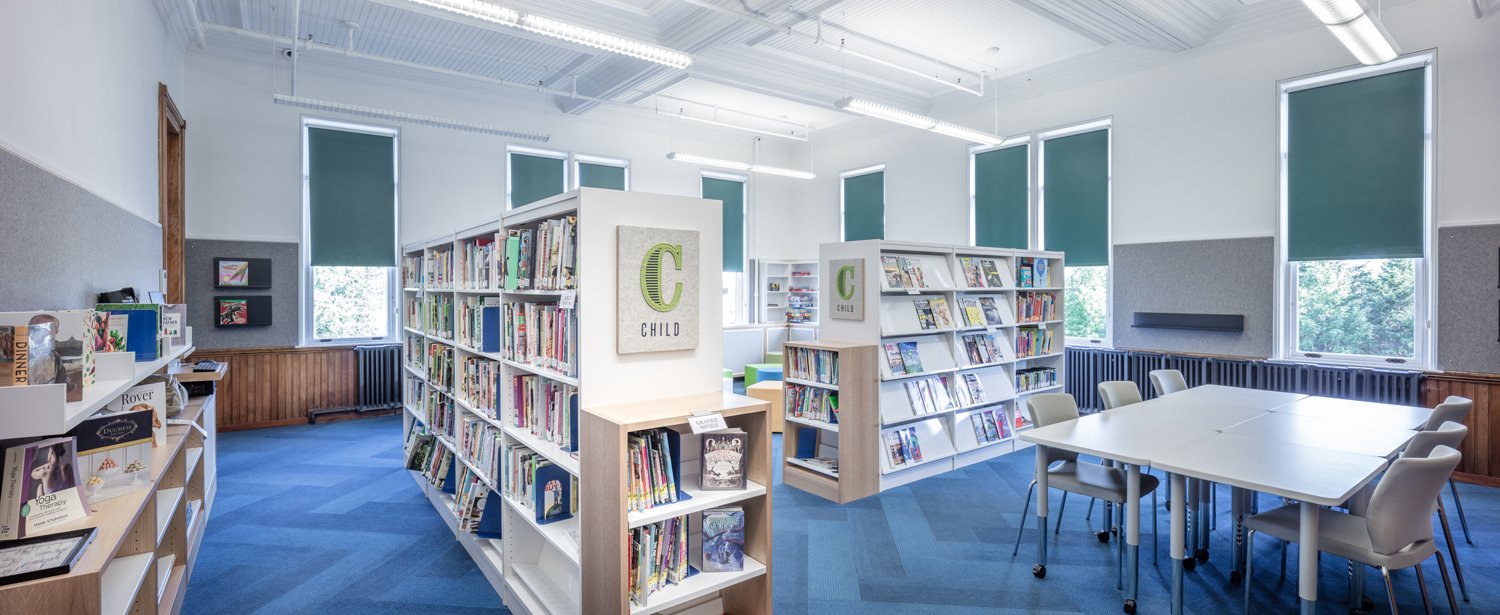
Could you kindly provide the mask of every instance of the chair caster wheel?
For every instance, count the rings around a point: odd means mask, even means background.
[[[1229,576],[1229,581],[1231,585],[1239,585],[1242,580],[1242,572],[1235,570],[1231,570]]]
[[[1128,614],[1132,614],[1136,613],[1136,601],[1132,599],[1128,599],[1124,601],[1123,608],[1124,612]]]
[[[1111,535],[1110,531],[1101,531],[1096,533],[1096,536],[1100,543],[1105,543],[1109,542]]]
[[[1186,571],[1193,571],[1198,561],[1192,558],[1188,558],[1183,561],[1183,566]]]
[[[1033,576],[1039,579],[1045,578],[1046,574],[1046,566],[1042,564],[1034,565],[1032,572]]]
[[[1206,549],[1200,549],[1195,552],[1195,556],[1198,561],[1203,562],[1207,562],[1209,558],[1209,551]]]
[[[1373,611],[1374,604],[1371,598],[1367,596],[1361,596],[1360,603],[1360,610],[1366,613]]]

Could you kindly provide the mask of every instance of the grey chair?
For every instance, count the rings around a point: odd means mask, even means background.
[[[1125,470],[1091,462],[1079,462],[1077,453],[1056,449],[1048,449],[1049,465],[1047,472],[1050,488],[1123,505],[1127,495],[1128,474]],[[1078,407],[1072,396],[1066,393],[1050,393],[1031,396],[1024,401],[1029,415],[1036,428],[1073,420],[1079,417]],[[1029,486],[1012,556],[1017,556],[1036,483],[1034,478]],[[1154,476],[1142,473],[1139,477],[1140,494],[1154,493],[1161,482]],[[1153,539],[1159,541],[1157,524],[1153,523]],[[1120,564],[1123,571],[1123,546],[1119,550]],[[1102,539],[1108,540],[1107,527]]]
[[[1473,406],[1473,400],[1457,396],[1449,396],[1434,409],[1423,429],[1425,431],[1433,431],[1447,422],[1464,423]],[[1454,501],[1466,542],[1472,545],[1473,543],[1455,481],[1450,477],[1448,485],[1452,497]],[[1459,448],[1456,444],[1452,448]]]
[[[1456,450],[1468,433],[1468,428],[1460,423],[1448,421],[1434,429],[1417,433],[1401,453],[1402,458],[1426,458],[1439,446],[1446,446]],[[1469,601],[1466,584],[1458,554],[1456,550],[1440,492],[1436,510],[1460,589],[1460,594],[1465,602]]]
[[[1106,411],[1132,404],[1142,402],[1142,397],[1138,388],[1133,381],[1106,381],[1098,384],[1097,389]],[[1109,530],[1115,527],[1114,515],[1110,509],[1111,504],[1107,503],[1105,524],[1108,529],[1099,534],[1101,541],[1107,541],[1109,537]],[[1156,524],[1157,496],[1156,491],[1152,491],[1152,523]],[[1067,493],[1063,497],[1062,504],[1059,508],[1059,526],[1055,532],[1060,533],[1061,511],[1065,509]],[[1157,561],[1155,553],[1160,544],[1156,542],[1153,546],[1153,566]],[[1090,518],[1095,501],[1091,500],[1090,505],[1086,519]],[[1106,461],[1106,465],[1115,466],[1114,462]]]
[[[1398,611],[1390,571],[1415,567],[1426,611],[1432,612],[1421,565],[1427,558],[1436,556],[1451,609],[1457,614],[1458,608],[1444,560],[1434,541],[1431,519],[1443,485],[1458,465],[1462,455],[1454,448],[1438,445],[1425,457],[1403,457],[1393,462],[1375,489],[1363,518],[1326,508],[1318,508],[1319,538],[1317,550],[1379,569],[1385,581],[1389,606],[1394,614]],[[1300,539],[1300,505],[1292,504],[1249,517],[1246,521],[1245,612],[1250,612],[1254,538],[1257,533],[1269,534],[1284,541],[1293,542]]]
[[[1161,396],[1186,390],[1188,386],[1181,372],[1174,369],[1150,370],[1148,376],[1156,395]]]

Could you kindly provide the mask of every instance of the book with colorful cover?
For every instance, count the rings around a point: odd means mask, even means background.
[[[966,285],[971,288],[980,288],[984,286],[982,277],[974,258],[970,257],[960,257],[960,264],[965,276]]]
[[[46,327],[50,334],[47,343],[32,343],[29,353],[34,361],[43,361],[30,376],[31,384],[52,383],[63,383],[67,385],[66,402],[82,401],[85,389],[93,385],[96,378],[95,357],[95,341],[98,335],[99,313],[92,309],[52,311],[0,313],[0,325],[26,326],[37,325]]]
[[[985,427],[985,418],[983,412],[976,412],[970,415],[970,420],[975,433],[976,444],[985,444],[988,440],[987,433]]]
[[[60,377],[64,383],[67,375],[52,351],[54,344],[51,329],[44,325],[0,325],[0,386],[23,386],[58,383]]]
[[[964,320],[965,326],[970,327],[984,326],[987,324],[978,299],[972,298],[961,298],[960,303]]]
[[[977,374],[971,373],[964,373],[963,377],[965,388],[969,393],[969,396],[975,404],[984,403],[986,398],[982,383]]]
[[[702,434],[700,488],[705,491],[745,489],[746,484],[746,475],[744,466],[745,448],[748,439],[746,432],[740,429],[731,429]]]
[[[901,289],[906,287],[902,272],[897,257],[891,256],[882,256],[881,260],[886,282],[888,287],[894,289]]]
[[[883,345],[891,375],[902,375],[906,373],[906,367],[903,358],[903,356],[896,343],[884,343]]]
[[[76,441],[72,436],[29,441],[10,441],[5,449],[4,465],[0,475],[0,541],[47,533],[68,523],[89,516],[89,504],[82,490],[77,464]]]
[[[904,367],[905,373],[912,374],[923,372],[923,366],[918,348],[917,342],[898,342],[897,345]]]
[[[996,261],[992,259],[981,259],[981,265],[986,287],[997,288],[1001,288],[1005,286]]]
[[[152,415],[153,446],[161,446],[165,444],[166,432],[166,416],[167,404],[165,382],[160,382],[136,385],[128,389],[119,397],[106,403],[105,410],[111,412],[151,411]]]
[[[993,297],[979,297],[979,303],[984,319],[986,325],[991,326],[1003,324],[1003,320],[997,303]]]
[[[702,514],[702,570],[706,573],[743,571],[744,565],[745,520],[743,507],[738,506],[730,506],[705,510]]]
[[[78,465],[84,492],[88,500],[95,503],[130,493],[149,484],[152,469],[153,425],[154,415],[152,410],[114,411],[106,410],[84,421],[68,433],[76,439]]]
[[[1051,286],[1048,269],[1049,267],[1047,259],[1043,258],[1038,258],[1034,261],[1033,268],[1033,282],[1036,287],[1047,287]]]
[[[938,327],[937,320],[932,305],[932,299],[927,298],[913,299],[917,320],[921,329],[926,330],[934,329]]]
[[[984,427],[987,439],[991,441],[997,441],[1003,437],[1000,431],[996,424],[996,418],[991,410],[983,413],[984,419]]]
[[[119,330],[122,334],[125,351],[134,352],[136,362],[155,361],[159,356],[160,350],[161,318],[161,306],[157,304],[97,304],[95,309],[108,312],[110,316],[110,329],[112,337]],[[126,322],[116,323],[116,317],[126,318]]]
[[[954,322],[948,305],[944,297],[934,297],[930,299],[929,304],[936,322],[937,328],[945,329],[954,327]]]

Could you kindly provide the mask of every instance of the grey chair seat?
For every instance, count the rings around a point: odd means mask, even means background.
[[[1432,556],[1436,550],[1435,540],[1425,540],[1414,543],[1406,548],[1390,555],[1384,555],[1377,552],[1372,544],[1366,519],[1325,508],[1319,508],[1319,549],[1332,555],[1374,566],[1381,566],[1394,570],[1414,566]],[[1244,522],[1244,526],[1257,532],[1267,534],[1288,542],[1298,542],[1300,530],[1300,516],[1299,505],[1293,504],[1253,516]]]
[[[1094,463],[1065,462],[1048,469],[1048,487],[1117,504],[1125,502],[1127,493],[1128,475],[1124,470]],[[1142,472],[1139,476],[1141,496],[1151,493],[1161,485],[1158,477]]]

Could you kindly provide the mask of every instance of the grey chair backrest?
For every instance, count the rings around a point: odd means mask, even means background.
[[[1450,421],[1444,423],[1435,430],[1417,432],[1400,455],[1403,458],[1425,458],[1438,446],[1446,446],[1457,450],[1469,431],[1466,425]]]
[[[1098,391],[1106,411],[1124,406],[1141,402],[1142,398],[1138,387],[1132,381],[1106,381],[1098,384]]]
[[[1188,389],[1185,379],[1179,370],[1171,369],[1163,369],[1150,371],[1148,376],[1156,395],[1162,396]]]
[[[1439,445],[1426,458],[1402,458],[1394,461],[1376,488],[1367,508],[1367,526],[1373,549],[1383,555],[1393,554],[1414,544],[1434,539],[1432,519],[1440,492],[1460,461],[1462,455],[1453,448]]]
[[[1070,393],[1047,393],[1034,395],[1026,399],[1027,411],[1034,425],[1038,427],[1042,427],[1077,419],[1080,414],[1075,400]],[[1072,461],[1077,459],[1078,453],[1053,448],[1049,448],[1048,458],[1054,461],[1059,460]]]
[[[1463,423],[1474,405],[1471,399],[1455,396],[1449,396],[1434,409],[1423,429],[1428,430],[1434,430],[1446,422],[1452,422]]]

